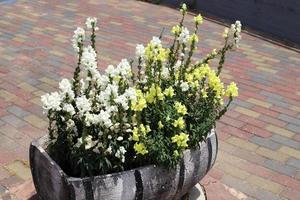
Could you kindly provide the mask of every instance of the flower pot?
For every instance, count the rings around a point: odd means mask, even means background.
[[[56,163],[48,154],[45,150],[48,144],[48,136],[45,136],[32,142],[30,148],[30,165],[34,183],[38,196],[43,200],[132,200],[161,199],[165,200],[174,199],[179,199],[185,194],[205,176],[215,162],[218,148],[218,144],[217,137],[214,130],[212,130],[206,141],[202,142],[199,149],[193,150],[188,150],[184,151],[182,160],[175,169],[169,170],[151,165],[117,173],[92,177],[80,178],[71,177],[64,173],[62,169]]]

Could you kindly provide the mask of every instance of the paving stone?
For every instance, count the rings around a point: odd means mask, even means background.
[[[282,128],[272,125],[268,125],[266,128],[266,130],[267,130],[280,135],[283,136],[291,138],[292,137],[296,134],[292,132]]]
[[[4,168],[0,167],[0,180],[2,180],[10,176],[9,172]]]
[[[255,151],[258,147],[257,145],[241,139],[236,137],[231,137],[226,140],[226,141],[231,144],[244,149],[251,151]]]
[[[23,119],[32,125],[38,128],[43,128],[47,127],[48,124],[43,120],[35,115],[29,115],[27,116]]]
[[[272,98],[273,99],[282,100],[283,98],[281,95],[273,93],[266,91],[262,91],[261,94],[265,96],[270,97],[269,99]]]
[[[248,108],[249,109],[253,107],[253,105],[252,104],[245,101],[241,101],[241,100],[236,99],[233,101],[233,105],[236,105],[241,107]]]
[[[284,187],[279,184],[273,182],[264,178],[259,177],[254,175],[252,175],[248,177],[246,181],[261,188],[276,194],[280,193],[283,189],[283,188]]]
[[[300,123],[300,119],[295,119],[297,118],[291,117],[289,116],[284,114],[280,114],[278,118],[282,120],[295,125],[299,125]]]
[[[0,185],[0,197],[4,195],[4,194],[8,192],[8,190],[4,187]]]
[[[273,151],[269,149],[263,147],[259,147],[256,151],[256,153],[267,158],[279,161],[281,162],[285,162],[289,157],[289,156],[283,153],[277,151]]]
[[[293,190],[288,188],[286,188],[281,194],[289,200],[295,200],[299,199],[300,195],[300,191]]]
[[[284,153],[284,154],[292,156],[296,158],[300,159],[300,151],[293,148],[288,147],[284,146],[280,148],[279,151],[280,152]]]
[[[30,113],[26,111],[22,108],[18,106],[13,105],[13,106],[8,107],[7,110],[9,112],[21,118],[22,118],[30,114]]]
[[[287,108],[290,106],[289,104],[281,100],[279,100],[272,98],[268,98],[267,101],[271,103],[280,107]]]
[[[201,182],[201,184],[205,187],[205,191],[207,196],[207,199],[215,199],[222,200],[220,199],[226,200],[224,199],[237,200],[244,200],[248,197],[247,196],[234,188],[229,187],[228,185],[224,185],[222,182],[218,181],[212,177],[208,176],[206,176]],[[215,191],[219,191],[220,192],[215,192]]]
[[[24,121],[13,115],[7,115],[1,118],[4,122],[8,123],[17,128],[21,127],[27,124]]]
[[[226,175],[222,178],[222,180],[225,184],[237,189],[242,192],[248,196],[252,197],[256,199],[263,200],[269,199],[276,200],[280,200],[280,197],[275,194],[274,194],[271,192],[263,190],[252,184],[248,182]]]
[[[275,150],[279,149],[281,145],[278,143],[274,142],[268,138],[258,137],[259,136],[255,136],[251,137],[249,141],[258,145],[263,146],[269,149]]]
[[[265,167],[275,171],[292,177],[296,175],[297,171],[297,169],[295,167],[289,166],[277,161],[273,160],[266,160],[263,164]]]
[[[246,100],[246,101],[256,105],[261,106],[267,108],[269,108],[273,105],[265,101],[257,100],[259,99],[250,98]]]
[[[249,176],[251,175],[247,172],[236,167],[235,167],[232,165],[225,163],[223,163],[218,166],[217,165],[217,169],[219,169],[223,171],[225,173],[237,178],[241,179],[245,179]]]
[[[11,176],[2,180],[0,180],[0,185],[1,185],[7,188],[11,188],[12,187],[23,183],[24,181],[19,177],[15,176]]]
[[[289,158],[287,162],[288,165],[293,166],[299,169],[300,169],[300,160],[295,158]]]
[[[31,173],[28,165],[27,165],[23,162],[16,160],[18,161],[14,161],[14,162],[7,165],[4,167],[12,174],[13,174],[18,177],[22,178],[23,180],[27,180],[31,178]]]
[[[291,138],[283,137],[284,136],[274,134],[270,139],[278,143],[291,147],[298,149],[300,149],[300,142],[297,141]]]
[[[254,111],[250,110],[246,108],[240,107],[236,107],[235,110],[236,111],[243,114],[248,115],[248,116],[256,118],[260,116],[260,114]]]
[[[288,124],[285,128],[289,130],[290,131],[300,134],[300,125],[296,126],[298,125],[291,124]]]

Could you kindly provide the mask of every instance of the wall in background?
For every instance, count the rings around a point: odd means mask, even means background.
[[[179,6],[181,2],[184,2],[195,9],[200,12],[205,13],[234,22],[236,20],[240,20],[243,24],[250,28],[274,37],[292,44],[300,45],[300,0],[162,0],[163,3]]]

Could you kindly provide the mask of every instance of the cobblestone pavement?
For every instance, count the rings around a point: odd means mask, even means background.
[[[55,91],[62,76],[70,78],[76,63],[70,41],[74,28],[82,24],[87,16],[95,16],[99,19],[101,29],[98,36],[98,50],[101,56],[100,64],[102,70],[110,63],[114,64],[122,58],[133,56],[136,43],[145,43],[154,35],[159,35],[163,26],[167,30],[179,20],[179,13],[174,9],[131,0],[124,1],[110,0],[105,1],[93,0],[71,1],[48,0],[30,1],[20,0],[7,3],[0,3],[0,189],[0,199],[27,199],[34,193],[28,161],[28,149],[30,141],[46,133],[47,122],[40,105],[40,96],[46,92]],[[223,76],[226,82],[234,79],[239,85],[240,95],[228,113],[220,121],[217,127],[220,144],[220,149],[216,165],[202,182],[206,188],[209,200],[252,199],[270,200],[277,199],[300,199],[300,54],[249,35],[244,32],[239,51],[228,54]],[[216,47],[221,47],[223,26],[206,20],[201,29],[201,44],[199,48],[200,54],[205,55]],[[188,15],[187,20],[192,22],[192,15]],[[170,39],[169,35],[163,38]],[[193,23],[187,23],[189,27]]]

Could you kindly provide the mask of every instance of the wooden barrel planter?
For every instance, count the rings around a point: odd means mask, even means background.
[[[186,150],[180,163],[175,169],[169,170],[151,165],[117,173],[92,177],[80,178],[71,177],[65,174],[62,170],[48,154],[45,150],[49,137],[45,136],[32,142],[30,148],[30,163],[34,184],[39,198],[43,200],[164,200],[179,199],[185,194],[204,177],[214,164],[217,155],[218,147],[217,137],[213,129],[206,141],[202,142],[199,149],[193,150]]]

